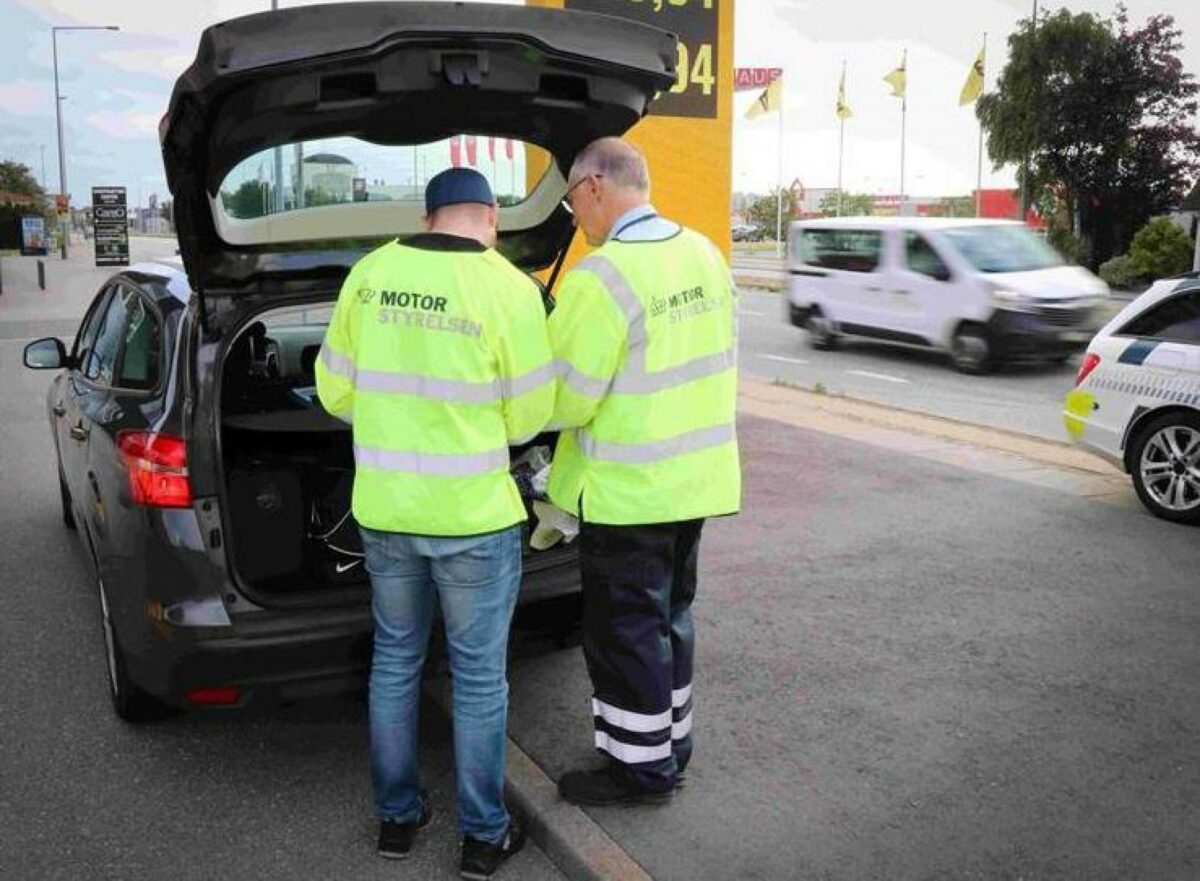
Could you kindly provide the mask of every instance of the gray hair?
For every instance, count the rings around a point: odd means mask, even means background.
[[[648,193],[650,188],[649,172],[644,155],[634,146],[616,137],[606,137],[592,142],[576,157],[567,179],[573,183],[588,175],[603,177],[617,187]]]

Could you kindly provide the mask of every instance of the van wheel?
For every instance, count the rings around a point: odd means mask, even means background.
[[[818,308],[814,308],[805,322],[805,329],[808,334],[809,342],[812,348],[819,350],[831,350],[837,347],[838,336],[831,321],[824,316]]]
[[[168,706],[138,687],[130,680],[126,671],[124,655],[113,627],[107,595],[103,580],[97,573],[96,580],[99,595],[101,618],[111,701],[115,712],[123,720],[134,723],[152,721],[166,717],[172,712]]]
[[[1148,510],[1158,517],[1175,522],[1192,524],[1200,523],[1200,416],[1178,411],[1153,420],[1139,432],[1130,449],[1130,471],[1137,494]]]
[[[58,473],[59,481],[60,493],[61,515],[65,528],[72,531],[76,530],[76,524],[72,509],[70,495],[60,469]]]
[[[951,359],[955,368],[961,372],[973,375],[981,375],[990,372],[993,366],[993,357],[992,346],[984,329],[976,325],[962,325],[955,332],[951,345]]]

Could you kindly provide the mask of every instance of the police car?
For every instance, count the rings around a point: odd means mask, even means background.
[[[1130,474],[1139,498],[1154,515],[1177,522],[1200,523],[1200,272],[1185,277],[1159,281],[1119,313],[1089,344],[1074,389],[1067,396],[1064,413],[1067,429],[1077,444],[1112,461]]]

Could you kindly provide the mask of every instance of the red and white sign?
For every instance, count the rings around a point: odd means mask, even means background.
[[[783,68],[745,67],[735,69],[735,92],[765,89],[771,83],[781,78],[783,73]]]

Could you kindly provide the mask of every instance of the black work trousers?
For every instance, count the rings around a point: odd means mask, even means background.
[[[580,545],[583,593],[583,649],[594,691],[593,708],[596,748],[626,766],[640,785],[655,790],[670,789],[692,755],[692,689],[694,634],[691,607],[696,593],[698,552],[703,520],[648,525],[616,526],[582,523]]]

